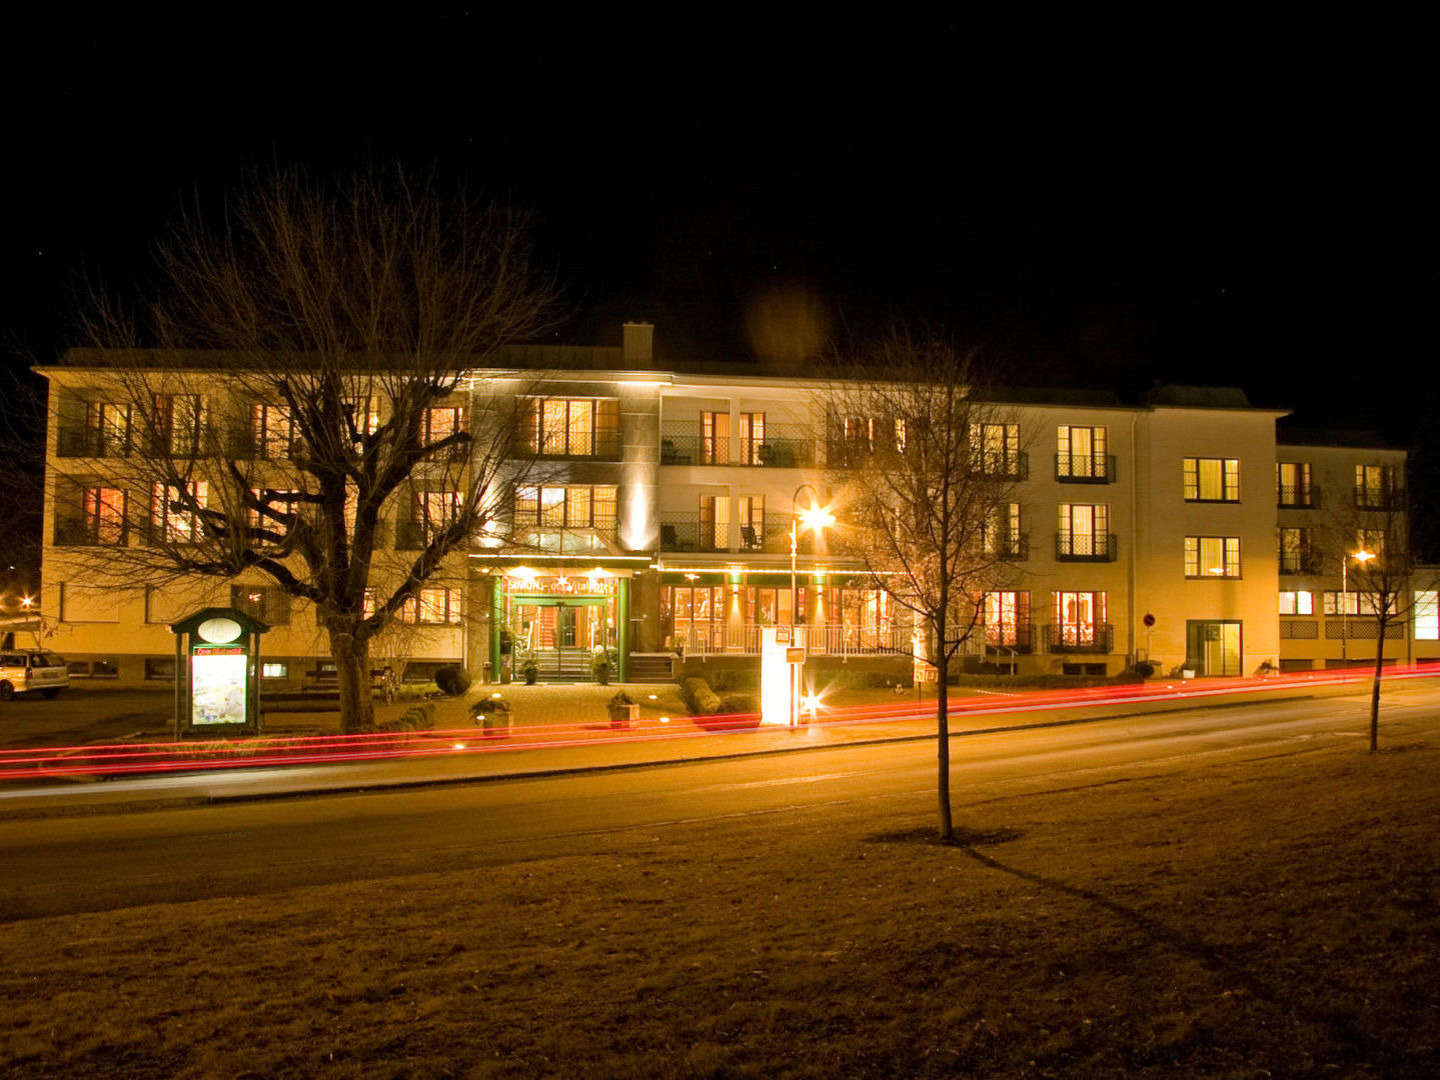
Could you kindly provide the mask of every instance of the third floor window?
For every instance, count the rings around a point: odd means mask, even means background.
[[[984,474],[1025,479],[1025,457],[1020,448],[1020,432],[1018,424],[996,423],[978,423],[970,425],[969,434],[973,466]]]
[[[1309,463],[1299,462],[1279,462],[1277,466],[1277,498],[1278,506],[1284,508],[1307,508],[1314,505],[1314,495],[1311,479],[1311,468]]]
[[[1183,488],[1185,501],[1216,502],[1238,502],[1240,497],[1239,490],[1239,459],[1187,457],[1183,459]]]
[[[1107,452],[1107,429],[1103,427],[1081,427],[1061,424],[1057,429],[1056,478],[1062,481],[1081,481],[1086,482],[1105,481],[1110,479],[1109,458]]]
[[[525,452],[541,456],[586,457],[615,457],[619,448],[619,399],[526,398],[521,401],[520,445]]]
[[[1395,505],[1394,500],[1397,493],[1397,474],[1394,466],[1380,465],[1356,465],[1355,470],[1355,503],[1358,509],[1388,510]]]

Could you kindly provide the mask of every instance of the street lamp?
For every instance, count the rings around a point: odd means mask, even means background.
[[[1354,553],[1346,553],[1342,558],[1342,593],[1341,604],[1342,626],[1342,668],[1348,669],[1348,562],[1352,558],[1363,564],[1376,557],[1374,553],[1363,549]]]
[[[812,493],[812,501],[819,493],[810,483],[803,483],[797,487],[792,495],[792,521],[790,533],[790,558],[791,604],[790,617],[791,639],[793,645],[798,604],[797,569],[798,537],[801,524],[818,534],[824,527],[836,524],[833,514],[827,507],[822,507],[813,501],[810,507],[802,512],[795,507],[801,493],[808,488]],[[791,706],[791,728],[798,726],[798,669],[792,665]]]

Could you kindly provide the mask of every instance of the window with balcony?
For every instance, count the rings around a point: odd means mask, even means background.
[[[1029,651],[1033,645],[1029,591],[998,590],[985,593],[984,605],[985,644],[990,648]]]
[[[1193,502],[1239,502],[1239,459],[1187,457],[1183,459],[1183,487],[1185,500]]]
[[[1054,620],[1047,633],[1047,647],[1053,651],[1070,651],[1109,652],[1110,646],[1111,628],[1107,621],[1107,594],[1103,592],[1056,591],[1051,594]]]
[[[1356,551],[1367,552],[1379,559],[1385,554],[1387,539],[1386,529],[1361,528],[1356,530]]]
[[[464,506],[464,493],[454,489],[414,490],[411,498],[408,516],[397,529],[396,548],[402,550],[417,550],[428,546],[456,523]]]
[[[726,495],[701,495],[699,499],[699,525],[698,550],[707,551],[723,551],[729,548],[730,497]]]
[[[463,407],[447,406],[436,406],[427,409],[424,419],[423,434],[424,445],[432,446],[450,438],[467,429],[466,411]],[[450,460],[458,460],[464,457],[469,449],[462,440],[450,446],[444,456]]]
[[[550,551],[584,552],[609,550],[605,541],[614,537],[617,527],[617,487],[613,485],[584,485],[550,486],[523,486],[516,490],[514,521],[515,536],[518,541]]]
[[[1059,515],[1056,550],[1056,558],[1063,561],[1114,561],[1116,548],[1114,537],[1109,532],[1108,504],[1061,504],[1058,509]]]
[[[1278,534],[1279,574],[1313,574],[1319,572],[1318,565],[1319,561],[1313,542],[1313,530],[1308,527],[1279,527]]]
[[[1025,456],[1020,448],[1020,432],[1018,424],[994,423],[971,424],[969,431],[972,467],[985,475],[1024,479],[1027,473]]]
[[[592,457],[611,458],[619,455],[619,399],[528,398],[521,401],[521,447],[526,453],[551,457]]]
[[[294,449],[294,427],[292,415],[288,406],[263,403],[254,403],[251,409],[251,445],[255,456],[262,459],[279,460],[290,458]]]
[[[1060,425],[1057,430],[1056,478],[1063,482],[1108,482],[1113,479],[1112,461],[1107,452],[1107,428]]]
[[[1393,466],[1383,465],[1356,465],[1355,470],[1355,480],[1354,499],[1356,508],[1370,510],[1388,510],[1394,508],[1398,478],[1396,470]]]
[[[86,402],[82,428],[62,427],[59,432],[58,449],[59,456],[100,457],[122,457],[129,454],[131,447],[131,426],[132,410],[129,405],[104,402]]]
[[[1008,560],[1024,560],[1027,556],[1026,545],[1021,526],[1021,508],[1019,503],[1013,502],[991,508],[982,525],[982,549],[985,554]]]
[[[1312,484],[1310,463],[1280,462],[1277,466],[1277,503],[1280,508],[1312,508],[1315,504],[1315,494]]]
[[[1278,595],[1278,614],[1283,615],[1314,615],[1313,591],[1301,591],[1281,590]]]
[[[729,411],[701,411],[700,416],[701,439],[700,444],[700,463],[708,465],[730,464],[731,418]]]
[[[399,621],[414,625],[459,625],[462,620],[462,590],[458,588],[426,586],[419,589],[416,595],[403,600],[399,613]]]
[[[67,507],[57,506],[55,544],[60,545],[125,545],[127,538],[126,515],[126,493],[122,489],[100,485],[85,485],[71,491],[78,494],[78,506],[73,504]]]
[[[163,543],[198,543],[203,537],[203,520],[201,512],[207,504],[208,484],[204,481],[193,481],[182,487],[157,483],[153,485],[151,522],[153,538]]]
[[[737,452],[737,463],[745,465],[765,465],[766,418],[763,412],[738,413],[739,428]]]
[[[206,401],[202,395],[159,395],[154,398],[154,438],[156,452],[176,457],[193,457],[200,456],[207,415]]]
[[[741,550],[758,551],[763,548],[765,540],[765,500],[763,495],[745,495],[736,497],[736,517],[740,535]]]
[[[1240,537],[1202,536],[1186,536],[1184,540],[1184,565],[1186,578],[1239,578],[1241,574],[1240,551]]]

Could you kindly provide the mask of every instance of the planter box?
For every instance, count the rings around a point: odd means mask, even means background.
[[[638,722],[640,705],[609,705],[610,727],[614,729],[630,729]]]

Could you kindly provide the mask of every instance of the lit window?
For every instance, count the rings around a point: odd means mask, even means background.
[[[985,594],[985,640],[987,645],[1001,647],[1012,647],[1029,644],[1030,622],[1030,593],[1026,591],[992,591]]]
[[[1390,508],[1393,504],[1397,486],[1397,475],[1394,467],[1382,465],[1356,465],[1355,470],[1355,501],[1357,508],[1385,510]]]
[[[252,443],[256,457],[268,459],[281,459],[291,456],[294,437],[293,419],[288,406],[257,403],[252,406]]]
[[[1278,609],[1280,615],[1310,615],[1314,614],[1313,599],[1313,593],[1309,591],[1280,591]]]
[[[455,588],[435,587],[428,586],[420,588],[417,595],[406,599],[401,608],[401,621],[414,624],[429,625],[455,625],[461,622],[461,589]]]
[[[1419,640],[1440,640],[1440,591],[1433,590],[1415,591],[1413,604],[1414,620],[1414,639]]]
[[[1325,615],[1353,615],[1372,616],[1378,614],[1379,604],[1374,593],[1350,591],[1326,591],[1323,596],[1323,610]]]
[[[1018,557],[1023,547],[1020,504],[1014,502],[991,508],[982,524],[982,549],[985,554],[1006,557]]]
[[[1060,479],[1100,480],[1107,478],[1107,429],[1103,427],[1083,427],[1060,425],[1057,429],[1057,445],[1056,476]]]
[[[1102,559],[1110,554],[1110,542],[1108,520],[1108,504],[1060,504],[1059,509],[1057,544],[1057,557],[1062,558]]]
[[[1187,501],[1239,502],[1239,464],[1237,459],[1186,457],[1183,461],[1183,475],[1184,497]]]
[[[195,481],[183,487],[155,483],[152,493],[152,520],[153,534],[158,541],[171,543],[193,543],[202,540],[202,524],[200,511],[206,506],[208,487],[206,481]]]
[[[1309,463],[1277,462],[1277,504],[1282,507],[1309,507],[1313,505],[1313,496],[1311,482],[1311,468]]]
[[[619,451],[619,399],[528,398],[521,401],[521,445],[526,452],[542,456],[612,456]]]
[[[1019,476],[1021,468],[1019,424],[983,423],[971,425],[969,430],[972,459],[977,469],[985,474],[1003,476]]]
[[[83,490],[82,515],[84,541],[91,543],[119,545],[125,543],[125,494],[124,490],[105,487],[88,487]]]
[[[288,664],[280,662],[262,662],[262,677],[267,678],[284,678],[288,677]]]
[[[1240,539],[1236,537],[1203,537],[1187,536],[1184,540],[1184,552],[1185,574],[1186,578],[1237,578],[1241,577],[1240,562]]]

